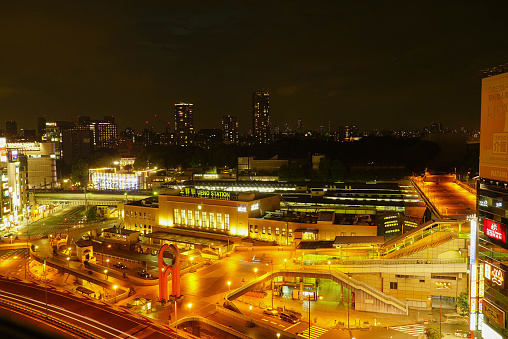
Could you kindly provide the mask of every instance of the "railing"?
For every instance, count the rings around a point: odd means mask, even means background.
[[[82,328],[62,320],[57,317],[52,316],[47,314],[43,311],[41,311],[10,301],[0,298],[0,304],[12,309],[18,310],[25,314],[29,314],[36,317],[41,320],[51,323],[57,327],[61,328],[76,334],[81,337],[97,339],[101,339],[102,337],[93,333]]]
[[[343,281],[348,282],[349,285],[357,289],[363,290],[370,294],[375,296],[386,303],[391,304],[395,307],[399,309],[403,310],[407,313],[407,305],[403,302],[396,298],[390,295],[384,293],[374,288],[362,281],[351,278],[346,274],[336,269],[332,270],[325,270],[327,269],[319,270],[311,270],[305,269],[305,273],[318,273],[329,272],[333,276]]]
[[[467,258],[456,258],[452,259],[376,259],[354,260],[341,260],[337,259],[327,260],[304,260],[303,265],[313,266],[316,265],[321,265],[325,266],[332,265],[404,265],[427,264],[459,264],[467,262]],[[296,260],[294,262],[297,266],[302,264],[301,260]]]

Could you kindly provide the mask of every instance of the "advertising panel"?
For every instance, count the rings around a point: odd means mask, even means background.
[[[493,221],[489,219],[485,218],[484,221],[484,232],[486,236],[505,242],[505,225]]]
[[[483,314],[489,318],[489,320],[498,325],[502,327],[504,327],[505,319],[505,313],[500,309],[486,300],[484,298],[483,303]]]
[[[508,99],[508,73],[498,75],[482,79],[481,106],[481,123],[480,146],[480,177],[487,178],[495,180],[508,181],[508,120],[506,116]]]
[[[505,281],[505,272],[501,269],[487,262],[485,262],[484,273],[484,278],[489,286],[498,286],[502,289],[504,289]]]
[[[7,162],[7,157],[6,138],[0,138],[0,162]]]

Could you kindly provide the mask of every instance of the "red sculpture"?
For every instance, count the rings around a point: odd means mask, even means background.
[[[180,286],[180,264],[179,251],[177,246],[173,244],[164,244],[161,248],[158,254],[159,278],[159,300],[163,300],[168,301],[167,277],[170,271],[172,275],[172,297],[177,298],[181,297]],[[163,254],[166,249],[170,250],[174,253],[173,264],[171,265],[166,265],[163,258]]]

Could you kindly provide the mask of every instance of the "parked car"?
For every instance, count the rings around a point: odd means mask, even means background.
[[[138,274],[139,276],[147,279],[152,277],[152,275],[148,272],[145,270],[141,270],[143,271],[139,271]]]
[[[268,308],[264,310],[263,313],[271,316],[276,316],[278,315],[278,311],[274,309],[270,308]]]
[[[279,318],[280,316],[280,319],[294,324],[299,322],[300,320],[298,317],[292,314],[286,313],[280,313]]]
[[[126,269],[127,267],[127,266],[120,262],[118,262],[113,265],[113,266],[120,269]]]

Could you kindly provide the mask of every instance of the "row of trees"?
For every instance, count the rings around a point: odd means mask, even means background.
[[[301,180],[310,178],[328,181],[346,179],[393,179],[414,173],[422,173],[426,168],[447,171],[467,172],[476,173],[478,165],[478,152],[470,152],[462,162],[452,164],[451,168],[441,168],[433,162],[440,151],[439,146],[432,142],[417,138],[365,137],[358,141],[343,143],[321,140],[293,138],[284,139],[268,145],[213,144],[208,150],[197,147],[153,146],[144,149],[136,158],[134,169],[143,169],[148,167],[171,168],[180,166],[184,168],[195,167],[221,167],[236,168],[238,156],[248,156],[265,160],[277,155],[280,159],[289,159],[289,166],[282,166],[278,174],[282,180]],[[107,167],[121,158],[115,149],[98,149],[87,158],[79,159],[73,166],[73,179],[81,182],[85,181],[84,168],[88,171],[88,167]],[[352,166],[364,164],[377,165],[397,165],[398,169],[364,172],[351,170]],[[321,161],[317,173],[312,172],[309,161],[314,154],[326,155]]]

